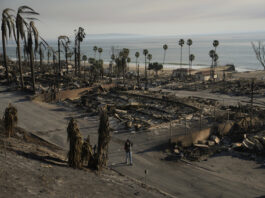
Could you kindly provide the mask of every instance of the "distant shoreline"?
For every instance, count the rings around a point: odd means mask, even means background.
[[[170,70],[172,70],[180,68],[180,63],[165,63],[163,69]],[[241,72],[256,71],[263,71],[263,69],[251,69],[241,68],[240,66],[236,66],[235,64],[235,68],[237,72]],[[210,65],[202,64],[199,63],[197,64],[192,65],[193,70],[194,69],[199,69],[206,68],[210,67]],[[137,67],[135,62],[131,62],[130,64],[129,62],[129,68]],[[183,63],[182,66],[182,68],[187,68],[190,66],[186,63]],[[109,65],[110,61],[104,61],[104,66],[107,67]],[[145,65],[145,63],[141,63],[143,62],[139,63],[138,63],[140,67],[144,67]],[[15,61],[17,61],[17,58],[10,58],[10,60]],[[47,59],[43,59],[43,62],[47,62]],[[74,63],[73,59],[71,62],[72,66]],[[81,59],[81,66],[83,66],[83,62]],[[88,62],[86,60],[86,66],[88,66]],[[52,59],[50,59],[50,63],[52,63]],[[35,60],[38,62],[39,62],[39,59]],[[147,66],[148,68],[148,64],[147,62]],[[64,59],[61,60],[64,61]],[[70,60],[69,63],[70,65]]]

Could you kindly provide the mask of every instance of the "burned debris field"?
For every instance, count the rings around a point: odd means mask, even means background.
[[[0,197],[130,197],[265,197],[265,158],[265,45],[261,42],[250,42],[262,37],[260,32],[249,38],[244,34],[204,35],[190,34],[195,38],[133,34],[91,34],[95,29],[78,26],[71,32],[56,35],[51,39],[47,39],[39,25],[45,26],[45,22],[38,23],[42,15],[29,6],[19,6],[17,11],[7,8],[2,11],[2,38],[0,59]]]

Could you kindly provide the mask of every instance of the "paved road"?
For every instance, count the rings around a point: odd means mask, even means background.
[[[175,197],[256,197],[261,195],[265,195],[265,189],[263,183],[257,184],[253,181],[257,175],[250,175],[248,179],[242,180],[238,177],[227,174],[223,174],[210,167],[210,168],[201,167],[195,164],[189,165],[182,162],[167,162],[160,159],[164,158],[164,154],[156,151],[162,146],[167,143],[169,133],[165,130],[154,131],[150,132],[134,133],[114,133],[111,140],[109,157],[110,159],[109,166],[121,173],[141,181],[145,183],[144,170],[148,169],[147,184],[155,187]],[[93,143],[96,143],[98,123],[98,117],[88,117],[81,112],[64,107],[60,105],[37,103],[27,100],[27,96],[23,94],[15,92],[5,92],[5,87],[0,87],[0,113],[3,115],[4,108],[11,102],[18,108],[19,126],[45,139],[66,149],[67,150],[68,145],[66,139],[66,131],[67,123],[70,117],[76,117],[81,130],[84,137],[90,135]],[[134,143],[134,153],[133,157],[134,165],[130,166],[123,164],[125,157],[123,149],[123,142],[129,137]],[[258,173],[264,176],[264,170],[260,169]],[[116,124],[112,119],[111,125]],[[253,168],[256,165],[251,164]]]

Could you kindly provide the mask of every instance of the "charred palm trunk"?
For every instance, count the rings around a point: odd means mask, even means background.
[[[137,84],[139,88],[139,71],[138,58],[136,56],[136,65],[137,79]]]
[[[57,74],[56,69],[56,57],[53,51],[53,65],[54,75],[53,86],[53,90],[55,94],[56,84],[56,78],[57,80],[56,75],[57,77],[56,72]],[[55,97],[54,98],[55,100]]]
[[[67,74],[69,73],[68,64],[68,51],[66,47],[65,49],[65,58],[66,62]]]
[[[32,87],[34,94],[36,90],[35,89],[35,77],[34,62],[34,56],[32,44],[33,44],[32,39],[33,38],[29,38],[29,44],[28,42],[29,47],[30,63],[31,73],[32,83]]]
[[[56,69],[55,60],[56,58],[53,52],[53,66],[54,74],[56,74]]]
[[[145,54],[145,88],[147,91],[147,83],[148,85],[147,76],[147,66],[146,62],[147,62],[146,58],[147,58]]]
[[[137,79],[138,83],[137,81],[138,85],[138,89],[140,86],[140,75],[139,68],[139,64],[138,62],[137,73]]]
[[[124,58],[122,58],[123,74],[123,84],[125,88],[125,75],[126,65],[126,61],[125,63],[126,59]]]
[[[180,68],[182,68],[182,47],[181,45],[181,49],[180,62]]]
[[[212,57],[211,70],[211,77],[213,81],[214,79],[214,58]]]
[[[82,166],[82,146],[83,144],[81,135],[78,127],[76,121],[72,118],[69,123],[67,129],[68,138],[67,138],[70,142],[68,156],[68,165],[73,168],[81,168]]]
[[[17,113],[17,109],[13,106],[11,105],[13,104],[9,104],[9,105],[5,110],[4,116],[3,117],[4,125],[6,132],[8,136],[9,137],[14,135],[14,128],[16,125],[18,120]]]
[[[21,87],[22,89],[24,88],[24,84],[23,75],[21,61],[21,55],[20,42],[19,29],[17,26],[17,45],[18,61],[19,66],[20,80]]]
[[[98,147],[96,157],[96,169],[100,171],[103,166],[106,166],[108,158],[108,146],[110,139],[110,135],[109,122],[107,113],[106,108],[103,108],[101,113],[100,120],[100,124],[98,132]]]
[[[24,60],[24,67],[26,67],[27,63],[27,54],[25,46],[23,50]]]
[[[42,54],[41,45],[40,47],[39,53],[40,55],[40,68],[42,68],[43,59]]]
[[[2,31],[2,38],[3,52],[4,65],[6,72],[5,73],[8,85],[10,83],[8,73],[9,73],[8,70],[7,62],[6,49],[6,45],[5,40],[4,31]]]
[[[189,60],[189,75],[191,75],[191,62],[189,56],[190,58],[190,44],[188,48],[189,54],[188,58]]]
[[[57,82],[57,87],[59,91],[59,85],[61,73],[61,67],[60,52],[60,41],[58,38],[58,63],[59,61],[57,75],[58,75]]]
[[[166,54],[166,50],[164,50],[163,63],[164,65]]]
[[[78,69],[79,77],[81,77],[81,72],[80,59],[80,54],[81,56],[80,49],[80,42],[78,39]]]
[[[48,56],[47,59],[48,57],[47,63],[49,66],[50,61],[49,63],[50,59],[50,56],[48,54]]]
[[[85,60],[84,61],[83,72],[84,72],[83,76],[84,78],[84,82],[86,80],[85,69]]]
[[[75,43],[74,54],[75,56],[74,55],[75,69],[75,76],[77,76],[77,41],[75,38]]]

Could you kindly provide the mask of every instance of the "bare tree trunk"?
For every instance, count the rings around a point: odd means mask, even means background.
[[[75,66],[75,76],[77,76],[77,40],[75,40],[75,45],[74,52],[75,58],[74,56]]]
[[[40,68],[42,68],[42,64],[43,62],[42,57],[43,59],[42,54],[41,46],[39,51],[40,57]]]
[[[145,56],[145,88],[147,91],[147,68],[146,61],[147,63],[146,58],[146,54]]]
[[[20,81],[21,87],[23,90],[24,86],[23,74],[22,70],[21,59],[20,44],[20,41],[19,30],[17,27],[17,45],[18,61],[19,65]]]
[[[58,38],[58,61],[59,63],[58,68],[59,66],[57,74],[58,76],[57,83],[57,87],[59,91],[59,85],[61,73],[61,67],[60,52],[60,41]]]
[[[190,44],[189,47],[189,58],[188,56],[189,62],[189,75],[191,75],[191,67],[190,54]]]
[[[47,64],[49,65],[49,60],[50,56],[48,55],[47,59],[48,58]]]
[[[100,124],[98,132],[98,148],[96,158],[96,169],[100,171],[103,166],[106,166],[108,158],[108,146],[110,139],[110,133],[108,116],[105,108],[103,108],[101,113],[100,120]]]
[[[9,73],[8,70],[7,60],[6,51],[6,43],[5,42],[4,31],[2,31],[2,38],[3,52],[4,65],[6,72],[5,73],[8,85],[10,82],[8,74]]]
[[[79,77],[81,77],[81,72],[80,59],[80,54],[81,56],[80,49],[80,42],[78,39],[78,69]]]
[[[35,91],[35,78],[34,63],[34,56],[32,46],[32,42],[29,47],[30,47],[30,65],[31,71],[32,85],[33,92],[35,93],[36,89]]]
[[[180,62],[180,68],[182,68],[182,47],[181,45],[181,49]]]
[[[53,66],[54,74],[56,74],[56,69],[55,60],[56,58],[53,52]]]
[[[124,58],[122,58],[123,74],[123,84],[125,88],[125,77],[126,63],[126,59]]]
[[[213,81],[214,79],[214,58],[212,58],[211,71],[211,75]]]
[[[69,73],[68,64],[68,51],[66,47],[65,50],[65,55],[66,63],[67,71],[67,75]]]
[[[164,50],[164,52],[163,63],[164,65],[166,53],[166,50]]]

